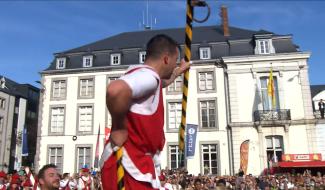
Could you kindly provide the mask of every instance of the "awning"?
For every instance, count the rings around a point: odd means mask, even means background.
[[[278,162],[278,167],[285,168],[297,167],[295,168],[303,167],[325,167],[325,161],[301,161],[297,162]]]

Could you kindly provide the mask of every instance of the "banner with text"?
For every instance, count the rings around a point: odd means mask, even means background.
[[[187,124],[186,127],[186,141],[185,154],[186,158],[193,158],[195,153],[195,149],[196,141],[197,130],[198,126],[193,124]]]

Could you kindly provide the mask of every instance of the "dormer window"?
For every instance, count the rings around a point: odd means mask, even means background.
[[[210,47],[205,47],[203,48],[199,48],[200,54],[200,59],[211,59],[211,54]]]
[[[260,49],[260,53],[263,54],[269,54],[270,52],[269,44],[268,40],[260,40],[259,43]]]
[[[111,65],[120,65],[121,63],[121,54],[119,53],[113,53],[115,54],[111,54]]]
[[[272,39],[257,39],[256,41],[255,54],[268,54],[275,53],[275,50],[272,43]]]
[[[145,62],[146,52],[144,51],[140,52],[139,53],[139,63],[142,64]]]
[[[62,69],[66,68],[66,58],[57,58],[56,61],[56,69]]]
[[[83,59],[83,67],[92,67],[93,63],[93,56],[91,55],[89,56],[84,56]]]

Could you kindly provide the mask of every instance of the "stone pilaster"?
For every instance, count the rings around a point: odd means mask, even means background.
[[[309,81],[308,70],[307,68],[304,68],[300,70],[300,74],[301,84],[302,95],[304,108],[304,114],[306,119],[312,119],[314,118],[313,113],[312,105],[312,101],[310,89],[310,85]]]

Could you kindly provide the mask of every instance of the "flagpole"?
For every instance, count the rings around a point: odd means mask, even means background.
[[[99,145],[100,131],[100,123],[99,125],[97,139],[96,145],[95,156],[94,168],[97,168],[98,170],[99,166]]]

